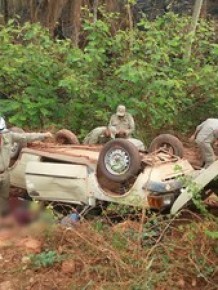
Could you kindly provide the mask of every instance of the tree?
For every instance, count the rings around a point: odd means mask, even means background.
[[[190,38],[188,40],[186,50],[184,57],[189,60],[191,56],[192,47],[192,43],[193,43],[196,30],[196,29],[200,14],[203,4],[203,0],[196,0],[195,3],[192,18],[190,29]]]
[[[6,24],[9,18],[9,11],[8,4],[8,0],[3,0],[4,15],[4,21]]]

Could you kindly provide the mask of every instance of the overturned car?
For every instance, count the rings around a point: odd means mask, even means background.
[[[208,187],[217,175],[218,161],[213,164],[206,170],[194,170],[190,163],[186,160],[181,158],[183,153],[181,141],[174,137],[167,134],[157,137],[150,147],[152,152],[148,153],[140,151],[136,146],[127,140],[121,139],[116,139],[109,142],[102,146],[86,146],[77,144],[71,145],[41,145],[37,149],[23,148],[19,155],[18,160],[11,166],[10,171],[11,181],[12,185],[21,188],[26,189],[29,195],[36,200],[52,201],[56,201],[89,206],[94,206],[99,202],[103,201],[153,209],[161,211],[165,209],[171,209],[171,213],[175,213],[191,199],[190,191],[188,187],[185,188],[180,178],[189,176],[196,183],[200,191]]]

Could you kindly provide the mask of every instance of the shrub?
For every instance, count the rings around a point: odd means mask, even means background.
[[[120,30],[114,35],[111,31],[111,25],[114,15],[108,15],[94,23],[88,15],[84,21],[83,29],[86,39],[84,48],[76,48],[67,40],[52,40],[48,32],[36,24],[27,23],[20,27],[11,20],[7,26],[0,28],[0,93],[5,99],[2,103],[0,111],[8,117],[10,123],[29,128],[41,128],[53,125],[60,127],[67,127],[83,137],[90,129],[101,124],[107,124],[110,115],[119,103],[124,103],[136,119],[137,127],[137,135],[143,138],[149,137],[155,134],[155,130],[166,130],[170,128],[182,131],[186,131],[208,116],[208,110],[211,117],[215,117],[218,105],[217,95],[218,91],[218,45],[214,43],[214,33],[212,24],[203,19],[199,25],[192,51],[192,57],[189,62],[183,58],[188,27],[190,19],[169,13],[152,22],[144,19],[132,30]]]

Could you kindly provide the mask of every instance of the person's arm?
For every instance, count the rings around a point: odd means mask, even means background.
[[[110,120],[108,127],[109,129],[112,133],[112,134],[116,135],[118,132],[117,131],[115,119],[115,116],[113,115]]]
[[[40,141],[45,139],[46,138],[52,138],[53,136],[50,132],[44,133],[19,133],[11,132],[11,136],[13,141],[16,142],[22,141],[29,142]]]
[[[122,130],[123,135],[124,133],[126,137],[128,137],[134,132],[135,128],[135,123],[133,118],[129,113],[128,118],[129,128],[130,129]]]
[[[135,130],[135,123],[133,118],[130,114],[129,117],[129,127],[130,127],[128,131],[127,129],[127,136],[132,134]]]
[[[195,140],[197,135],[202,128],[205,122],[202,123],[198,126],[197,126],[195,131],[193,135],[191,136],[189,140],[192,142]]]

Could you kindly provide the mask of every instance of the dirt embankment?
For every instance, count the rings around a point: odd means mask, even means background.
[[[0,236],[0,290],[7,290],[51,290],[86,289],[90,290],[135,289],[143,290],[148,289],[164,290],[177,289],[215,290],[218,282],[217,267],[218,261],[216,241],[205,233],[217,229],[216,221],[204,219],[198,215],[187,212],[175,220],[162,218],[148,218],[145,225],[141,228],[141,222],[126,220],[120,224],[113,224],[108,217],[99,217],[89,222],[85,221],[77,223],[74,227],[67,228],[50,224],[46,226],[39,225],[24,229],[15,230]]]

